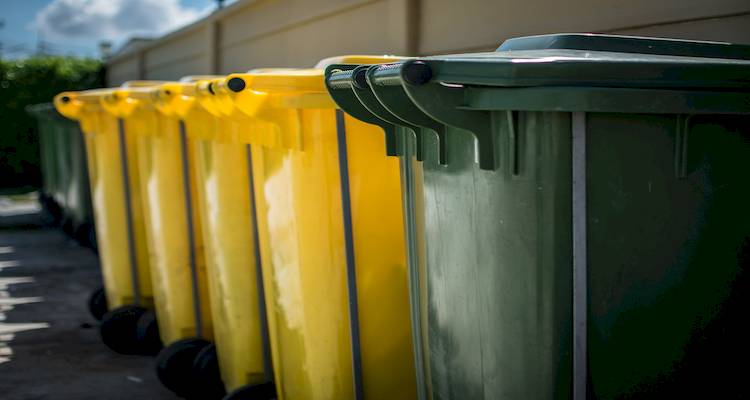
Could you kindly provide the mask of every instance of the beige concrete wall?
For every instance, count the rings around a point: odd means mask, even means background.
[[[671,24],[658,25],[638,28],[623,29],[614,32],[620,34],[646,36],[669,37],[698,40],[723,41],[735,43],[743,43],[750,44],[750,13],[745,14],[716,18],[704,19]]]
[[[138,79],[140,66],[139,65],[140,60],[138,54],[134,54],[123,58],[114,63],[109,63],[107,68],[106,75],[107,82],[111,85],[115,84],[118,85],[126,81]]]
[[[750,0],[570,0],[566,1],[554,0],[493,1],[479,0],[421,0],[421,22],[419,52],[425,54],[465,51],[476,48],[496,47],[505,39],[518,36],[564,32],[604,32],[621,31],[627,28],[645,26],[743,13],[750,14]],[[750,43],[750,26],[742,27],[744,41]],[[690,26],[684,26],[686,35]]]
[[[211,68],[209,57],[208,29],[205,24],[195,29],[191,29],[184,33],[170,37],[166,40],[144,51],[145,67],[145,79],[154,79],[158,80],[171,79],[187,75],[203,74]]]
[[[602,32],[750,43],[750,0],[503,0],[240,0],[234,4],[202,21],[166,36],[130,54],[118,55],[109,61],[108,82],[113,85],[131,79],[175,79],[192,74],[228,73],[258,67],[280,67],[311,66],[324,57],[355,53],[384,54],[434,54],[495,49],[504,39],[525,35],[561,32]]]
[[[320,0],[316,1],[302,0],[262,1],[222,20],[220,26],[220,73],[245,70],[251,67],[278,67],[312,66],[322,58],[349,53],[359,54],[364,53],[380,54],[393,53],[403,54],[407,52],[404,0],[378,0],[374,1],[352,0]]]

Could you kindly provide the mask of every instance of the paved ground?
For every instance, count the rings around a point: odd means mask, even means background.
[[[156,379],[151,358],[120,356],[108,350],[99,340],[96,321],[87,313],[86,302],[89,293],[100,281],[97,256],[90,250],[79,246],[60,231],[45,225],[45,220],[34,201],[28,199],[0,197],[0,398],[4,400],[19,400],[156,399],[175,399]]]

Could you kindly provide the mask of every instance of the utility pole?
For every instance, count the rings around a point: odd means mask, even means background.
[[[107,60],[112,54],[112,42],[108,41],[100,41],[98,47],[99,45],[99,49],[100,55],[103,60]]]
[[[224,1],[226,0],[216,0],[217,2],[217,9],[222,9],[224,5]]]

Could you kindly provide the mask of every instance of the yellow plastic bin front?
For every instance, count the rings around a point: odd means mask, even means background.
[[[264,124],[250,134],[258,220],[275,380],[279,399],[294,400],[339,399],[414,399],[416,395],[409,312],[406,254],[402,221],[399,164],[398,159],[382,157],[383,137],[380,129],[351,118],[340,111],[326,92],[321,69],[298,70],[230,75],[221,84],[221,96],[229,96],[241,111]],[[335,60],[344,63],[378,63],[393,59],[352,56]]]
[[[215,342],[222,379],[227,391],[239,396],[243,393],[269,392],[268,384],[273,378],[271,371],[263,291],[255,225],[254,207],[248,157],[247,132],[252,129],[247,118],[240,120],[229,118],[235,111],[229,102],[220,102],[212,94],[208,80],[200,79],[194,82],[183,82],[162,85],[159,95],[160,112],[183,121],[187,135],[193,143],[196,175],[196,190],[201,206],[201,214]]]
[[[59,112],[67,117],[78,121],[84,133],[92,200],[97,228],[96,232],[108,312],[104,315],[100,329],[103,341],[115,351],[127,354],[150,353],[159,345],[137,330],[138,320],[145,315],[153,317],[147,310],[153,308],[153,296],[141,198],[135,137],[125,134],[122,119],[107,113],[101,103],[102,97],[112,94],[112,90],[103,89],[90,91],[61,93],[53,100]]]
[[[131,83],[103,98],[103,103],[107,111],[122,118],[126,131],[135,137],[145,222],[151,262],[156,314],[161,339],[165,347],[157,358],[157,373],[163,384],[180,396],[201,394],[201,398],[209,398],[218,391],[222,390],[217,369],[207,365],[215,362],[215,353],[212,349],[213,332],[201,230],[200,199],[196,192],[195,160],[192,155],[194,143],[187,136],[184,124],[179,118],[160,112],[158,106],[159,84],[149,87]],[[198,371],[192,367],[199,360],[205,367]]]

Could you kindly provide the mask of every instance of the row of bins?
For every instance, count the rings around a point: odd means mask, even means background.
[[[37,120],[37,128],[39,143],[39,155],[42,180],[38,195],[40,203],[52,218],[52,222],[60,225],[65,232],[86,246],[95,246],[93,209],[91,203],[85,146],[78,124],[64,117],[57,112],[51,103],[29,106],[26,111]]]
[[[726,361],[748,355],[744,310],[750,247],[750,190],[743,179],[750,157],[750,47],[726,44],[598,35],[566,34],[509,39],[496,52],[416,58],[346,56],[327,59],[308,69],[263,69],[224,76],[192,76],[177,82],[138,81],[114,88],[59,94],[54,102],[60,113],[79,122],[85,139],[108,311],[100,327],[104,343],[125,354],[157,354],[157,373],[164,385],[182,397],[200,399],[522,399],[607,398],[746,393],[739,372]]]

